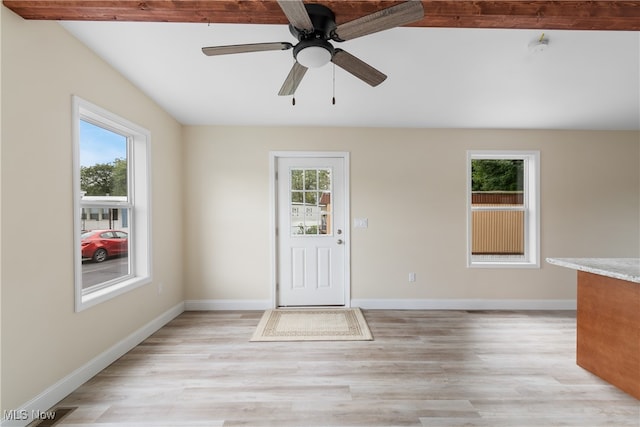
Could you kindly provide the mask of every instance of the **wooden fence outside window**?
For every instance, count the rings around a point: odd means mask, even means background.
[[[525,213],[522,192],[472,192],[472,255],[524,255],[525,235]]]

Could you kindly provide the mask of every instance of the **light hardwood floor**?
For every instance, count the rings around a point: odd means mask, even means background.
[[[640,426],[640,402],[575,365],[575,312],[495,312],[363,310],[375,339],[368,342],[248,342],[263,312],[185,312],[58,404],[79,407],[57,426],[79,427],[85,425],[108,427],[259,426],[518,426]]]

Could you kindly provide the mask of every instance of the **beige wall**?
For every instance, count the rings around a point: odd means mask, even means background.
[[[270,150],[324,150],[347,151],[351,152],[351,217],[368,217],[369,229],[352,229],[352,299],[575,299],[575,272],[542,263],[541,269],[470,269],[466,267],[466,149],[541,150],[541,257],[639,257],[640,215],[640,135],[635,132],[514,131],[320,128],[282,128],[186,127],[184,132],[186,175],[186,244],[185,281],[187,299],[249,299],[266,300],[270,299],[269,187],[268,162]],[[417,272],[417,283],[408,283],[408,272]]]
[[[2,16],[2,263],[2,410],[15,409],[183,300],[182,271],[182,197],[181,126],[149,99],[56,23],[24,20],[3,7]],[[151,130],[154,283],[79,313],[74,313],[71,104],[72,93]],[[157,286],[161,281],[165,291],[159,295]]]

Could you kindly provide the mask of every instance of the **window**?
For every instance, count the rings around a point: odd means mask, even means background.
[[[539,152],[468,151],[467,156],[468,186],[468,266],[473,267],[539,267]]]
[[[74,180],[75,268],[75,285],[76,311],[82,310],[151,281],[150,232],[149,131],[77,97],[73,97]]]

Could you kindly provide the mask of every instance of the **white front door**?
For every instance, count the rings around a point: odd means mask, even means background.
[[[276,306],[343,306],[347,300],[348,279],[347,208],[347,190],[345,172],[346,155],[342,157],[278,157],[276,162],[277,172],[276,191],[277,207],[277,243]]]

